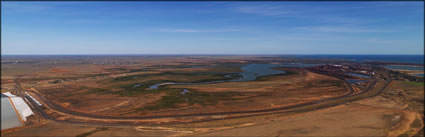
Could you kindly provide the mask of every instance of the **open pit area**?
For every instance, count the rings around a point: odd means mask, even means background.
[[[38,56],[34,57],[8,57],[2,67],[2,92],[11,92],[24,97],[35,113],[23,127],[2,131],[2,136],[111,136],[278,136],[419,136],[423,133],[424,91],[423,82],[400,79],[394,80],[393,73],[387,69],[367,64],[337,60],[290,59],[286,58],[251,56],[81,56],[57,56],[53,57]],[[42,105],[37,105],[34,101],[39,101]]]

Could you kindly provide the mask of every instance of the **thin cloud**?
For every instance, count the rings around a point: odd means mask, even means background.
[[[42,5],[38,3],[20,2],[2,2],[2,6],[3,10],[2,11],[13,13],[18,13],[35,12],[43,11],[53,8],[50,6],[46,5]]]
[[[235,29],[176,29],[164,28],[160,28],[158,29],[147,29],[148,31],[153,32],[174,32],[189,33],[193,33],[210,32],[237,32],[241,30]]]
[[[346,27],[348,26],[320,26],[316,27],[298,27],[295,29],[305,31],[322,32],[335,32],[352,33],[363,33],[380,32],[392,32],[394,31],[387,30],[383,30],[367,28],[348,27]]]
[[[292,13],[294,13],[288,10],[284,9],[284,7],[280,6],[239,6],[241,7],[236,7],[236,11],[242,13],[255,14],[269,16],[274,16],[287,15]]]
[[[280,38],[281,40],[290,41],[334,41],[338,39],[339,38],[330,37],[326,37],[304,36],[284,36]]]
[[[423,6],[424,4],[424,2],[418,1],[395,1],[391,2],[387,1],[382,1],[378,2],[366,2],[369,4],[374,4],[374,6]]]
[[[298,33],[300,34],[294,34],[280,35],[276,36],[276,39],[287,41],[336,41],[347,40],[350,38],[343,35],[332,34],[314,33],[306,34],[302,34]]]
[[[331,15],[320,15],[318,16],[308,17],[314,19],[319,22],[339,23],[342,24],[352,24],[350,25],[359,24],[366,24],[375,23],[384,22],[386,21],[381,18],[367,19],[363,18],[347,17]]]
[[[388,39],[374,38],[369,38],[371,39],[367,39],[363,41],[370,43],[383,44],[400,44],[408,42],[408,40],[398,40],[390,39],[392,40]]]
[[[115,20],[99,19],[71,19],[69,20],[63,20],[63,21],[71,23],[80,24],[107,24],[105,23],[112,24],[123,24],[134,23],[128,20]]]
[[[85,23],[83,24],[88,23],[98,23],[102,22],[97,20],[83,19],[76,19],[69,21],[72,23],[83,23],[81,24]]]
[[[295,19],[302,19],[315,21],[319,22],[323,22],[345,24],[363,24],[381,22],[386,21],[379,18],[369,19],[355,17],[351,17],[338,13],[344,11],[356,12],[359,7],[345,7],[343,8],[335,6],[331,7],[309,6],[297,5],[292,5],[290,3],[283,5],[271,5],[267,4],[259,5],[240,5],[234,7],[234,12],[240,13],[257,15],[273,17],[287,17]]]

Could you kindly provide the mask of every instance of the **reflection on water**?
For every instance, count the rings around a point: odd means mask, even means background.
[[[241,69],[244,71],[239,74],[243,77],[241,79],[237,79],[231,80],[229,81],[249,81],[254,80],[258,77],[272,75],[285,73],[285,71],[273,69],[275,67],[279,67],[282,65],[276,64],[250,64],[243,66]]]
[[[185,93],[191,92],[187,89],[183,89],[183,91],[179,93],[182,95],[187,94]]]
[[[273,69],[273,68],[278,67],[309,67],[319,65],[317,64],[288,64],[284,65],[280,64],[249,64],[242,67],[240,68],[244,71],[238,74],[243,77],[240,77],[231,80],[227,80],[215,81],[199,83],[182,83],[172,82],[160,83],[150,86],[149,89],[157,89],[161,86],[168,85],[174,85],[172,84],[181,85],[186,85],[205,84],[209,84],[227,82],[232,82],[249,81],[256,80],[257,77],[266,76],[285,73],[285,71]],[[232,77],[232,75],[225,75],[225,77]]]
[[[144,84],[139,83],[141,84],[137,84],[132,87],[135,88],[142,86]]]
[[[351,84],[361,83],[366,82],[367,82],[367,80],[363,80],[351,79],[347,79],[347,82]]]
[[[300,67],[298,68],[312,67],[320,65],[321,64],[299,64],[301,63],[295,64],[296,63],[292,64],[289,64],[281,65],[281,67]]]
[[[148,88],[152,89],[156,89],[160,86],[168,85],[179,84],[181,83],[167,82],[165,83],[161,83],[153,85]],[[182,82],[181,84],[183,84]]]
[[[346,74],[359,77],[366,78],[370,78],[370,76],[358,73],[348,73]]]
[[[386,68],[390,69],[394,69],[409,70],[422,70],[422,71],[424,70],[424,66],[415,66],[401,65],[389,65],[385,66]]]
[[[404,70],[419,71],[424,71],[424,66],[417,66],[401,65],[388,65],[383,67],[394,70]],[[413,75],[421,77],[425,77],[424,76],[423,72],[422,74],[411,74]]]

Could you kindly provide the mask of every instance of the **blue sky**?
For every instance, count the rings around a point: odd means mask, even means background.
[[[423,55],[424,45],[424,2],[2,2],[2,42],[2,54],[419,54]]]

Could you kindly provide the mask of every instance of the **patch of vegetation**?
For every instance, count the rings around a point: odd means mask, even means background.
[[[109,74],[104,74],[101,73],[97,74],[93,74],[89,76],[91,77],[104,76],[105,76]]]
[[[408,81],[402,81],[402,85],[403,84],[410,86],[424,86],[424,82],[409,81]]]
[[[109,74],[103,74],[99,73],[101,74],[86,74],[73,76],[63,77],[49,77],[33,78],[25,78],[20,80],[23,81],[35,81],[52,80],[61,80],[65,81],[76,80],[83,78],[86,78],[100,76],[105,76]]]
[[[213,105],[217,103],[218,101],[223,100],[230,100],[233,98],[231,97],[235,95],[238,93],[226,92],[218,92],[214,93],[206,92],[190,91],[192,92],[188,92],[188,93],[181,96],[180,97],[186,96],[187,100],[187,103],[191,104],[199,104],[204,106],[207,105]]]
[[[404,132],[404,133],[399,135],[398,137],[409,137],[409,132]]]
[[[212,78],[202,79],[190,82],[193,83],[198,83],[211,82],[218,81],[231,80],[236,78],[233,77],[215,77],[217,78]]]
[[[147,106],[140,108],[137,109],[137,111],[152,110],[156,110],[162,108],[171,108],[175,107],[176,104],[185,102],[184,98],[183,98],[179,95],[178,91],[173,91],[176,93],[174,94],[169,94],[161,98],[157,103],[153,105]]]
[[[279,74],[269,75],[265,76],[261,76],[257,77],[257,80],[264,81],[262,80],[266,80],[266,78],[274,76],[286,76],[295,75],[299,73],[299,72],[296,71],[283,68],[278,68],[276,69],[285,71],[285,73]]]
[[[194,76],[207,75],[211,76],[209,78],[201,79],[193,79],[177,81],[169,80],[151,80],[139,83],[135,83],[123,85],[119,86],[120,90],[113,93],[117,93],[122,96],[131,96],[140,94],[151,93],[157,93],[155,92],[151,92],[159,89],[152,89],[148,90],[146,89],[155,84],[163,83],[168,82],[179,82],[196,83],[200,83],[217,81],[228,80],[234,79],[234,77],[224,77],[224,74],[217,74],[197,73],[189,73],[169,72],[163,72],[165,73],[155,74],[151,74],[154,75],[181,75],[179,76],[187,75]],[[133,75],[133,77],[129,77],[125,76],[126,77],[119,77],[122,78],[119,80],[128,79],[132,79],[135,77],[140,77],[141,75]],[[164,85],[159,88],[163,89],[166,89]],[[150,76],[148,75],[142,75],[144,76]],[[231,74],[234,75],[236,74]]]
[[[61,83],[65,81],[61,79],[57,79],[57,80],[50,81],[47,83],[54,84]]]
[[[113,78],[112,81],[125,81],[134,80],[141,77],[145,77],[153,74],[139,74],[137,75],[123,76],[121,77]]]
[[[109,90],[108,90],[101,88],[93,88],[95,89],[91,89],[86,92],[83,93],[86,94],[96,94],[100,95],[109,93],[110,94],[116,94],[116,93]]]
[[[162,87],[158,89],[147,89],[151,86],[155,84],[169,82],[174,82],[176,81],[164,80],[151,80],[147,81],[138,83],[133,83],[116,86],[112,86],[108,88],[92,88],[85,92],[75,93],[68,94],[67,96],[70,96],[80,94],[95,94],[99,95],[108,94],[114,94],[122,96],[133,96],[141,94],[143,94],[160,93],[157,91],[163,90],[168,88],[166,88],[162,89]],[[87,89],[88,87],[83,86],[78,89],[80,90]]]
[[[276,68],[276,69],[285,71],[286,73],[283,74],[288,75],[294,75],[300,73],[294,70],[287,69],[283,68]]]
[[[76,136],[77,137],[86,137],[97,132],[109,130],[108,129],[107,127],[102,127],[98,128],[100,127],[96,128],[96,129],[89,132],[84,133]]]
[[[406,80],[411,81],[424,82],[424,78],[423,77],[413,76],[402,72],[390,70],[390,74],[392,78],[393,76],[393,79],[397,80],[408,79]]]
[[[209,72],[176,72],[166,71],[168,72],[164,72],[156,75],[171,75],[186,76],[198,76],[207,75],[222,76],[226,75],[225,73]]]
[[[338,80],[322,80],[315,83],[322,85],[327,85],[339,87],[344,86],[343,82]]]
[[[405,132],[404,133],[399,135],[398,137],[408,137],[415,136],[415,131],[413,130],[409,130]]]
[[[118,94],[117,92],[113,92],[113,91],[101,88],[90,88],[88,91],[75,93],[70,93],[66,95],[65,96],[67,97],[76,95],[80,95],[95,94],[99,95],[108,94]],[[84,89],[87,89],[87,87],[84,87]],[[80,90],[82,90],[81,88]]]
[[[207,72],[168,72],[170,71],[161,73],[153,74],[142,74],[119,77],[112,79],[112,81],[116,82],[121,81],[125,81],[136,80],[136,79],[149,77],[156,76],[209,76],[212,78],[203,79],[199,80],[187,81],[174,81],[177,82],[188,82],[195,83],[206,82],[222,80],[226,80],[233,79],[232,77],[226,77],[224,76],[228,74],[227,73],[223,73]],[[215,77],[217,78],[214,78]]]
[[[148,81],[140,83],[136,83],[124,85],[119,86],[120,90],[114,93],[120,94],[118,95],[123,96],[132,96],[140,94],[157,93],[159,92],[154,92],[158,90],[159,89],[146,89],[155,84],[169,82],[173,82],[175,81],[163,80],[151,80],[149,81]]]
[[[129,71],[130,73],[137,72],[141,72],[146,70],[144,69],[130,69]]]
[[[141,74],[125,76],[114,78],[113,81],[126,81],[135,80],[139,78],[141,78],[153,76],[162,76],[169,75],[186,76],[197,76],[202,74],[194,73],[186,73],[170,72],[161,72],[163,73],[149,74]]]
[[[79,91],[89,88],[86,86],[81,86],[78,88],[72,90],[74,91]],[[82,94],[81,92],[79,93],[72,92],[65,95],[65,97],[67,97],[75,95]]]
[[[111,71],[124,71],[128,69],[120,68],[108,68],[104,70]]]
[[[185,94],[181,94],[179,93],[183,90],[181,89],[174,89],[167,91],[167,95],[162,97],[159,101],[152,105],[139,108],[135,111],[156,110],[168,108],[173,108],[177,106],[177,104],[184,103],[188,103],[189,105],[198,104],[202,105],[203,106],[216,104],[218,101],[223,100],[231,100],[233,95],[237,95],[237,93],[227,92],[220,92],[216,93],[202,92],[190,90],[191,91]]]
[[[180,65],[152,65],[154,66],[149,66],[150,71],[151,70],[154,70],[160,68],[190,68],[190,66]]]
[[[243,77],[239,74],[241,73],[231,73],[226,75],[229,75],[227,76],[234,78],[239,77]]]
[[[423,125],[421,123],[423,122],[419,119],[417,118],[411,123],[411,127],[415,128],[419,128]]]

